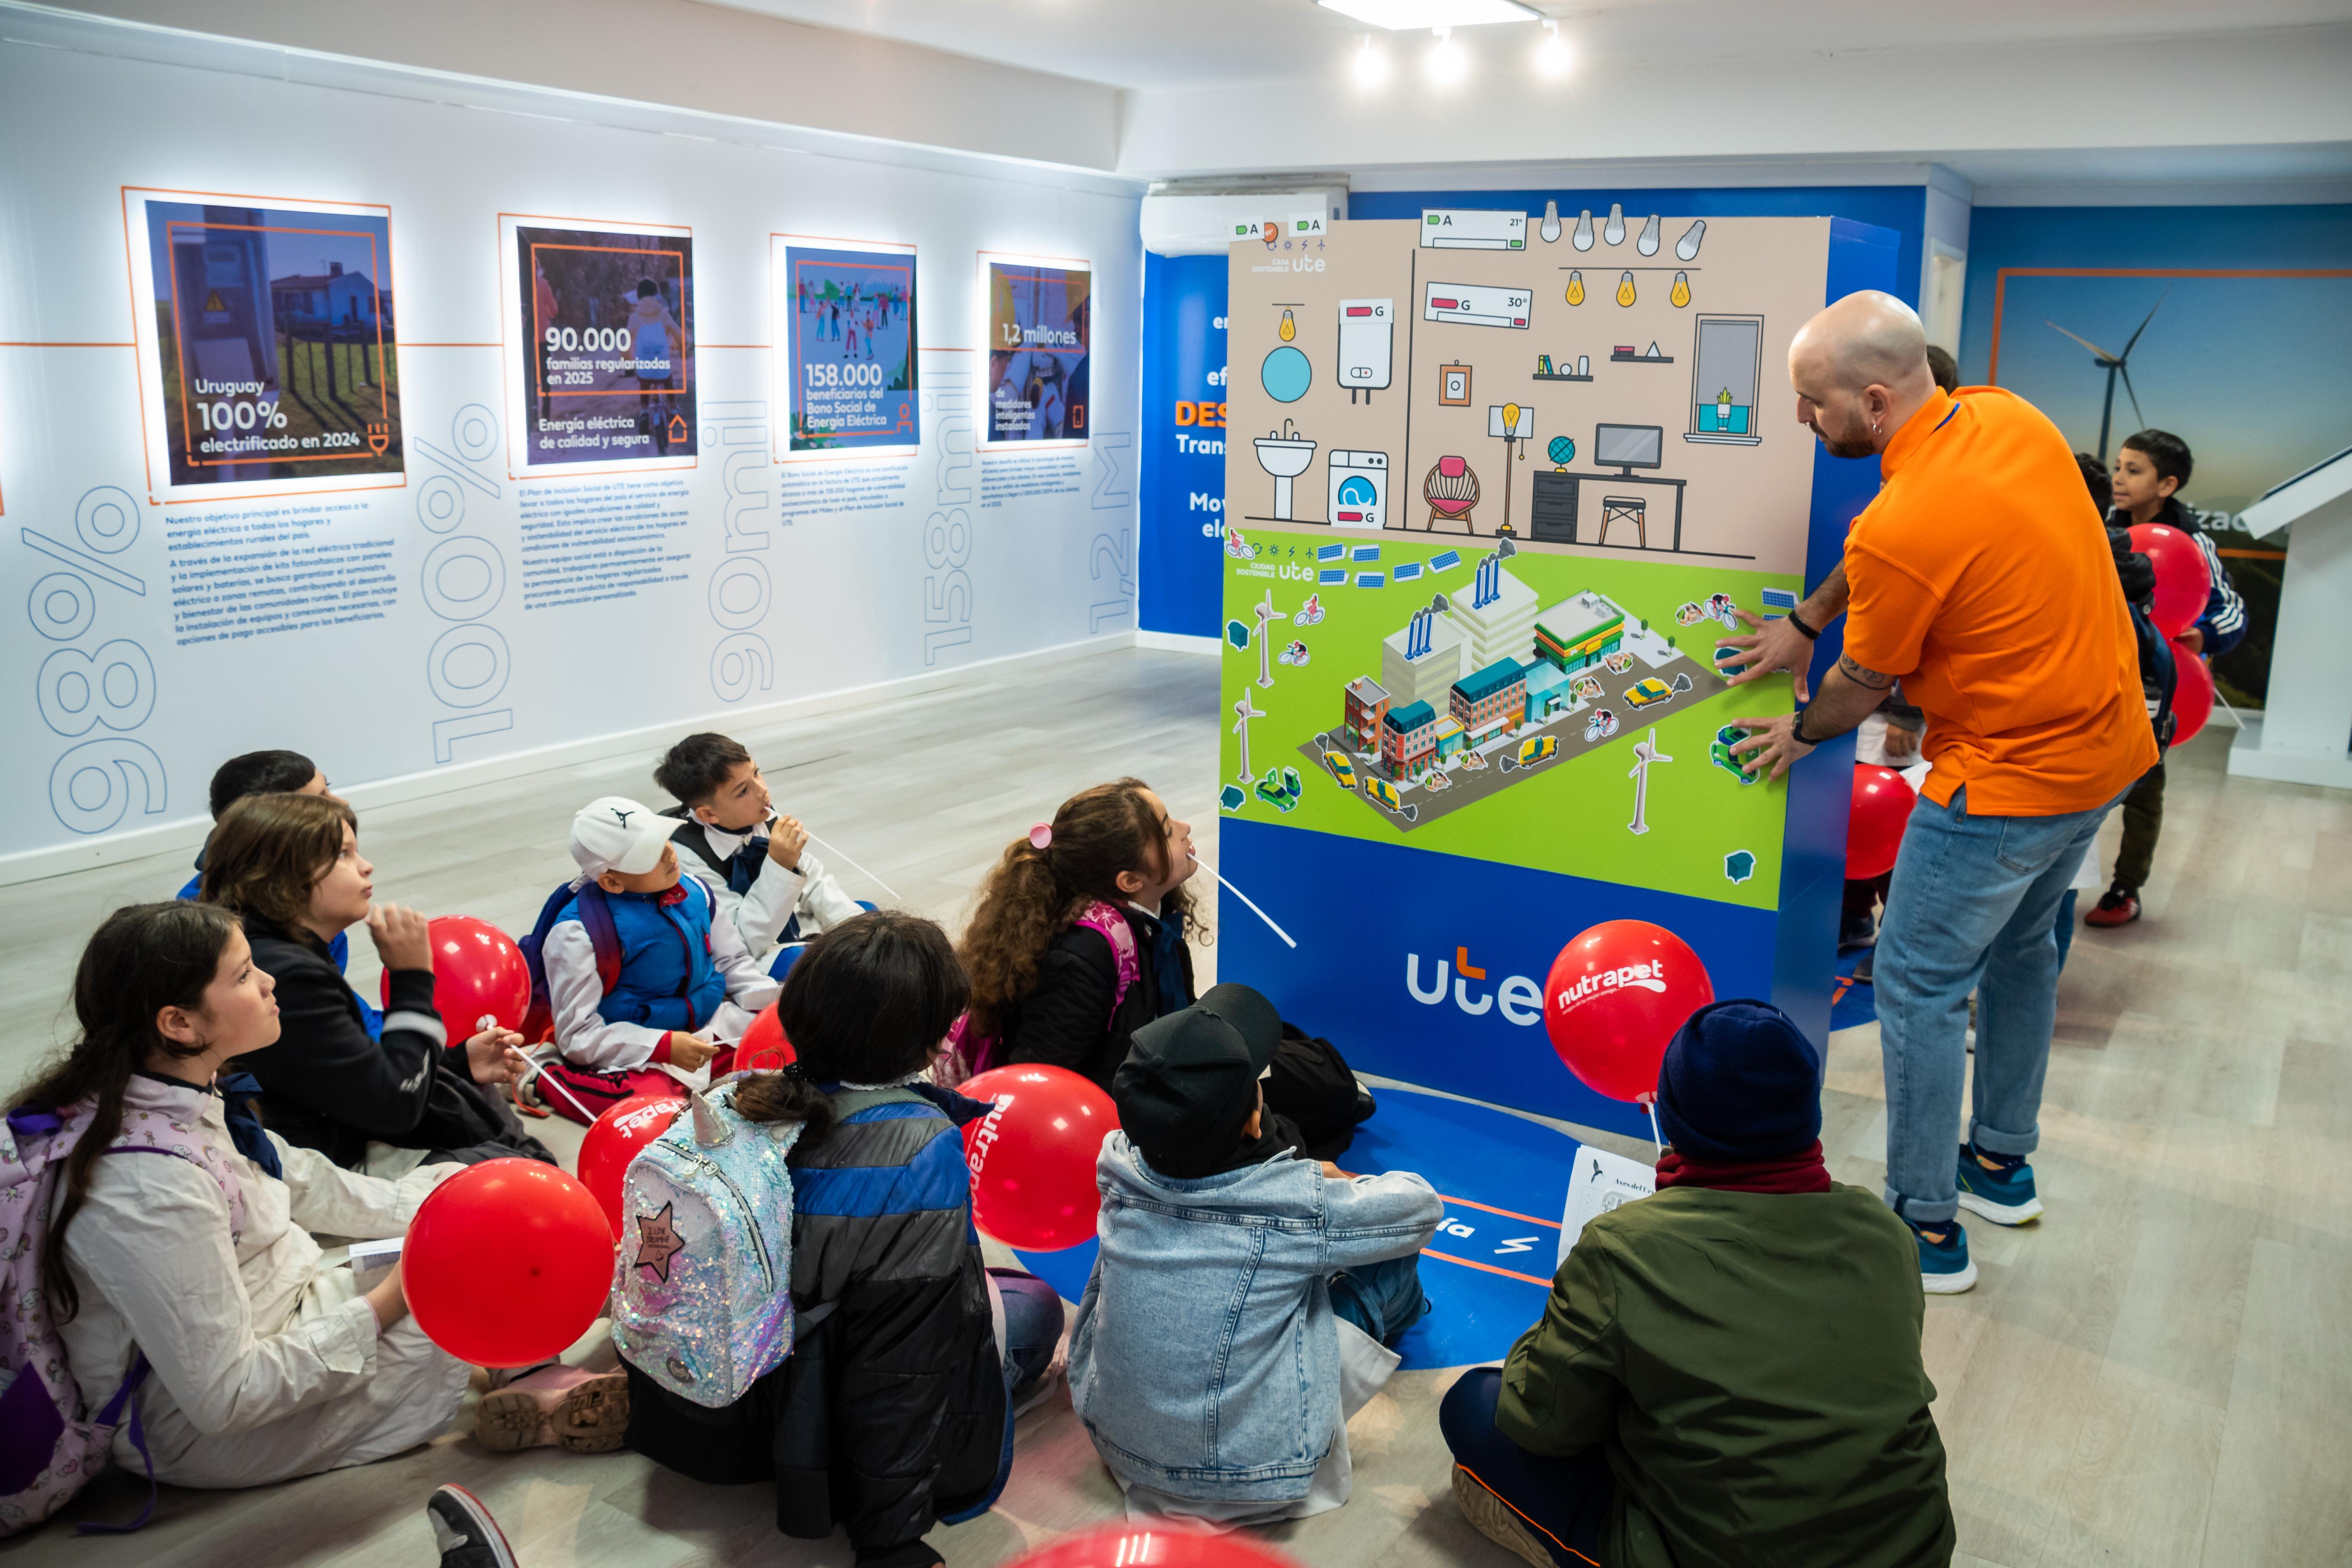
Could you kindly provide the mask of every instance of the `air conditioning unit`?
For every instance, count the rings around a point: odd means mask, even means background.
[[[1346,218],[1348,192],[1344,183],[1221,184],[1210,181],[1177,181],[1155,184],[1141,201],[1140,235],[1146,249],[1163,256],[1221,254],[1236,239],[1307,236],[1323,232],[1322,226]]]

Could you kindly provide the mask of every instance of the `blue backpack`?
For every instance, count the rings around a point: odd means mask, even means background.
[[[590,939],[604,993],[609,994],[619,982],[623,950],[606,897],[595,881],[586,880],[576,886],[563,883],[549,896],[532,929],[518,944],[526,961],[531,984],[530,1001],[521,1030],[527,1043],[537,1045],[552,1037],[551,1005],[543,955],[545,943],[563,908],[576,899],[581,921]]]

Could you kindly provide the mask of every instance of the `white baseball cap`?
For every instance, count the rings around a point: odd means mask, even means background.
[[[575,815],[570,836],[570,849],[575,860],[592,879],[608,869],[635,876],[653,869],[659,862],[662,846],[686,824],[684,819],[664,816],[633,799],[607,795],[591,802]]]

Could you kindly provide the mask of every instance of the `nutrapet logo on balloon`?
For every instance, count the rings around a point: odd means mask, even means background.
[[[1507,975],[1489,992],[1481,983],[1474,992],[1473,984],[1488,979],[1488,970],[1471,963],[1465,946],[1457,946],[1451,965],[1452,993],[1455,1005],[1465,1014],[1476,1017],[1494,1010],[1513,1025],[1527,1026],[1538,1023],[1542,1016],[1542,987],[1525,975]],[[1408,953],[1406,980],[1409,992],[1416,1001],[1433,1006],[1444,1002],[1448,993],[1449,962],[1441,958],[1436,963],[1433,987],[1425,991],[1422,987],[1419,954]]]
[[[1559,994],[1556,1005],[1564,1011],[1572,1009],[1597,995],[1626,987],[1637,987],[1662,994],[1666,989],[1663,962],[1644,962],[1623,966],[1580,977]]]

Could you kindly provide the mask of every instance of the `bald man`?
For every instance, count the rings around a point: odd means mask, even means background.
[[[1888,1109],[1886,1201],[1914,1229],[1927,1292],[1958,1293],[1976,1282],[1958,1208],[2002,1225],[2025,1224],[2043,1212],[2030,1166],[2056,1003],[2055,910],[2105,815],[2158,757],[2141,691],[2135,638],[2102,523],[2063,435],[2033,406],[1999,387],[1940,388],[1931,375],[1918,317],[1893,296],[1864,291],[1832,303],[1799,331],[1789,354],[1798,416],[1834,457],[1880,459],[1883,489],[1850,529],[1841,564],[1794,614],[1726,642],[1749,651],[1739,682],[1794,671],[1800,705],[1792,715],[1743,719],[1745,767],[1777,779],[1820,743],[1853,729],[1897,680],[1927,718],[1924,751],[1933,766],[1900,847],[1874,961]],[[1843,655],[1809,701],[1803,675],[1814,637],[1839,613],[1848,615]],[[1966,1065],[1967,997],[1979,994],[1977,1058],[1968,1138],[1953,1155]]]

